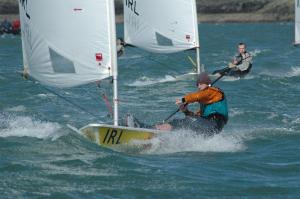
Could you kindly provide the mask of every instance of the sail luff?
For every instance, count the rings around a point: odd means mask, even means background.
[[[195,30],[195,38],[196,46],[195,44],[196,48],[196,58],[197,70],[197,74],[199,74],[205,71],[201,71],[201,66],[200,49],[200,44],[199,35],[198,26],[198,22],[197,7],[196,0],[194,0],[193,5],[194,16]]]
[[[21,35],[22,49],[23,65],[23,75],[28,75],[28,62],[26,53],[25,49],[24,38],[25,37],[24,34],[24,28],[21,29]],[[22,12],[21,7],[21,1],[19,1],[19,13],[21,13]],[[22,20],[22,18],[19,19]]]

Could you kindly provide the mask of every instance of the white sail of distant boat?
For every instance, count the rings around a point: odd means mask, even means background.
[[[98,144],[108,146],[127,143],[132,140],[141,140],[150,139],[153,135],[159,131],[148,129],[143,129],[124,127],[119,126],[118,111],[118,93],[117,86],[118,80],[116,40],[114,1],[110,0],[91,0],[87,1],[77,0],[34,0],[30,1],[24,0],[19,1],[20,16],[22,28],[22,44],[24,65],[29,75],[43,84],[60,88],[71,87],[85,84],[113,76],[113,90],[114,114],[113,125],[101,124],[90,124],[78,130],[72,127],[76,131]]]
[[[198,28],[196,2],[195,0],[143,0],[123,0],[124,6],[124,39],[126,44],[132,45],[150,52],[159,53],[173,53],[191,49],[197,49],[197,69],[200,73],[200,60]]]
[[[296,45],[300,44],[300,0],[295,0],[295,45]]]

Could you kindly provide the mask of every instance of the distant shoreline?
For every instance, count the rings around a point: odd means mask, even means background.
[[[289,15],[278,17],[278,15],[266,14],[259,14],[239,13],[234,13],[232,14],[198,14],[198,22],[201,23],[254,23],[275,22],[290,22],[294,21],[294,16]],[[7,14],[5,15],[0,15],[0,21],[2,21],[6,18],[10,21],[20,18],[18,14]],[[116,23],[123,23],[123,15],[116,15]]]

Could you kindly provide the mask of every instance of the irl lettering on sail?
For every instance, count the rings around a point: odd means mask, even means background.
[[[134,0],[126,0],[126,2],[125,2],[127,7],[131,9],[131,10],[135,15],[139,16],[139,13],[137,11],[137,2]]]
[[[21,4],[25,11],[26,15],[27,18],[30,19],[30,15],[28,14],[27,9],[28,5],[27,7],[28,3],[28,0],[20,0],[20,4]]]

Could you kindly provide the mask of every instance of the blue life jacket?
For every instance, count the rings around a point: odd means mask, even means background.
[[[227,101],[225,96],[223,92],[221,91],[223,95],[223,99],[217,102],[210,104],[205,105],[201,105],[201,116],[207,118],[215,114],[218,114],[223,116],[226,121],[228,120],[228,110]]]

